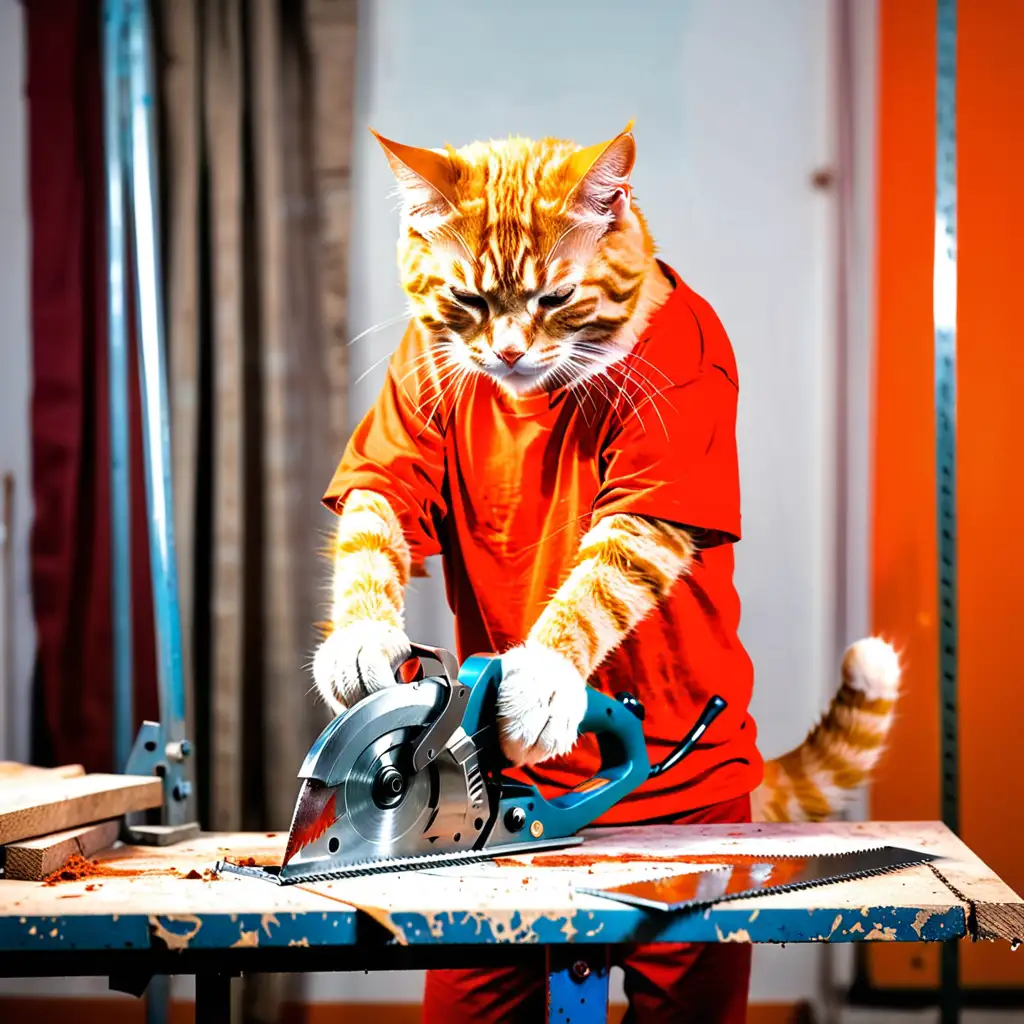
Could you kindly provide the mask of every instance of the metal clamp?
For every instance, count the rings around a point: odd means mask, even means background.
[[[458,683],[460,666],[456,657],[447,650],[411,643],[411,656],[422,659],[427,658],[434,660],[441,666],[442,676],[435,677],[445,684],[445,704],[441,712],[422,734],[413,752],[412,767],[415,772],[422,771],[438,756],[462,722],[469,696],[469,688]]]

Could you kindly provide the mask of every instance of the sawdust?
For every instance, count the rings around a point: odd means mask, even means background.
[[[137,869],[119,869],[110,867],[97,861],[88,859],[78,854],[73,854],[63,866],[52,873],[43,880],[43,885],[52,886],[64,882],[73,882],[92,877],[137,877],[146,873]]]
[[[91,878],[110,878],[114,877],[131,878],[161,876],[214,881],[219,879],[219,875],[211,869],[204,869],[202,873],[194,869],[185,874],[174,867],[155,869],[119,868],[98,861],[89,859],[74,853],[63,866],[52,873],[43,880],[43,885],[52,886],[67,882],[76,882]],[[90,892],[100,888],[100,884],[90,884],[85,887],[85,891]]]
[[[777,859],[771,855],[713,854],[685,854],[665,855],[641,853],[608,854],[604,853],[576,854],[538,854],[527,860],[516,857],[496,857],[494,863],[499,866],[521,868],[525,866],[561,868],[580,868],[606,864],[629,864],[650,863],[686,865],[694,864],[741,865],[762,864]]]

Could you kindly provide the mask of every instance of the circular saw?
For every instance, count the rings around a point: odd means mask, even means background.
[[[634,695],[622,692],[614,698],[587,687],[587,707],[579,732],[596,734],[602,759],[598,773],[570,791],[548,800],[535,787],[507,778],[496,722],[496,702],[502,674],[501,657],[477,655],[460,666],[450,651],[413,644],[412,657],[417,664],[413,680],[372,693],[331,721],[311,747],[298,774],[302,781],[281,866],[255,867],[221,861],[218,870],[266,878],[279,884],[337,879],[375,873],[467,863],[516,852],[574,845],[583,841],[575,834],[648,779],[672,768],[683,759],[726,705],[720,697],[712,697],[694,727],[662,763],[650,766],[643,730],[644,707]],[[440,666],[436,674],[425,674],[424,661]]]

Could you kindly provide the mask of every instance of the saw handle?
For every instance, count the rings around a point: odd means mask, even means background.
[[[687,735],[667,757],[659,763],[652,766],[649,773],[649,778],[654,778],[670,770],[689,754],[712,723],[726,707],[728,703],[721,697],[716,695],[711,697],[698,720]]]
[[[505,780],[494,829],[488,842],[501,845],[570,837],[591,823],[653,776],[644,734],[642,705],[630,693],[620,693],[614,698],[588,686],[586,707],[579,733],[596,735],[601,755],[601,766],[595,775],[570,791],[548,801],[535,787]],[[470,690],[462,725],[468,735],[485,742],[493,763],[500,771],[509,765],[498,748],[493,729],[502,674],[501,658],[493,655],[479,655],[470,658],[463,664],[458,680]],[[713,697],[689,734],[653,772],[658,775],[682,761],[726,704],[720,697]]]
[[[550,801],[558,816],[558,833],[567,835],[575,832],[597,819],[622,798],[650,779],[671,769],[689,754],[705,731],[727,705],[719,695],[710,699],[697,722],[682,741],[665,760],[654,766],[650,765],[643,728],[643,707],[630,693],[620,693],[614,699],[589,686],[587,709],[580,727],[580,734],[596,734],[601,752],[601,768],[593,777],[567,793]]]

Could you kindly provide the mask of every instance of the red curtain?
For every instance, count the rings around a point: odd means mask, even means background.
[[[112,770],[113,714],[110,493],[110,452],[108,420],[105,188],[101,76],[101,20],[98,0],[26,0],[30,206],[32,241],[31,295],[33,328],[32,464],[35,511],[31,545],[33,599],[38,633],[37,706],[41,708],[47,758],[55,763],[83,763],[88,770]],[[138,391],[133,332],[131,377],[133,614],[136,719],[157,717],[153,626]]]

